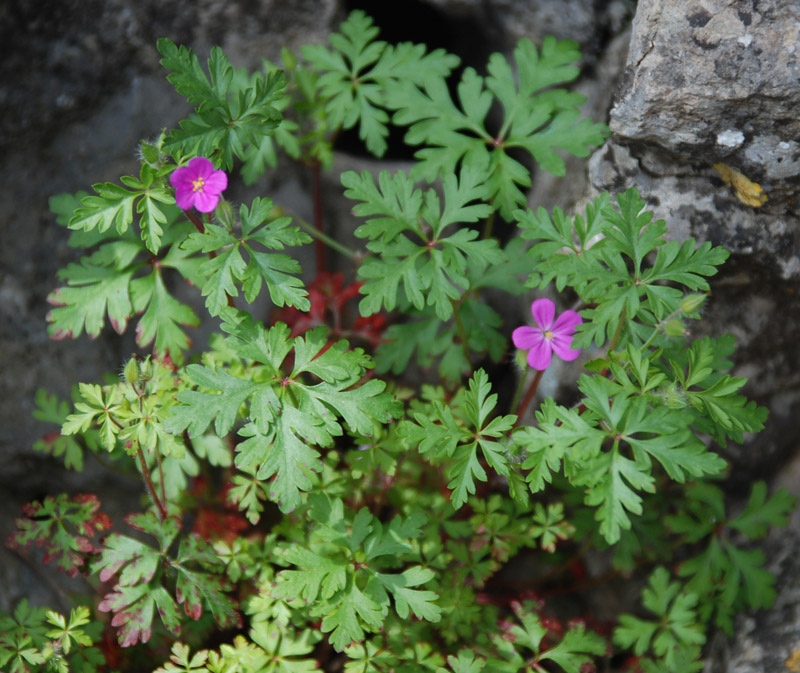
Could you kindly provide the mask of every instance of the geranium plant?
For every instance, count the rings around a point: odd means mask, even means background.
[[[386,44],[366,14],[355,11],[325,45],[309,45],[253,73],[234,68],[216,47],[205,70],[192,50],[165,39],[157,43],[169,81],[196,109],[179,127],[141,144],[140,174],[93,186],[94,194],[59,195],[52,207],[84,256],[61,271],[48,320],[53,339],[135,329],[139,352],[106,382],[79,382],[71,404],[41,391],[36,415],[61,429],[36,446],[78,470],[90,454],[140,479],[148,503],[113,526],[94,495],[57,494],[27,505],[8,543],[24,549],[40,544],[64,572],[85,576],[98,595],[77,600],[70,616],[22,604],[0,618],[0,668],[6,672],[140,670],[246,673],[310,670],[361,672],[418,671],[685,671],[699,670],[709,628],[730,630],[735,612],[769,605],[775,594],[763,553],[749,543],[786,521],[792,498],[757,483],[744,510],[729,509],[719,482],[728,469],[720,449],[762,429],[767,412],[738,393],[746,381],[730,374],[733,339],[726,335],[693,337],[714,276],[729,254],[710,242],[666,241],[667,224],[654,218],[635,190],[597,197],[575,216],[527,207],[532,168],[564,175],[563,153],[584,157],[608,135],[605,126],[580,117],[581,96],[563,87],[578,76],[576,45],[569,41],[520,42],[510,57],[494,53],[483,72],[458,68],[456,56],[408,43]],[[330,169],[339,132],[352,128],[375,157],[385,154],[390,124],[402,129],[416,156],[408,170],[349,173],[338,176],[353,213],[344,226],[364,247],[349,249],[340,230],[326,228],[320,189],[313,193],[315,222],[307,224],[265,194],[248,203],[232,203],[235,188],[295,160],[317,180]],[[640,585],[642,602],[596,616],[590,588],[614,580]],[[316,269],[302,269],[293,253],[315,240]],[[208,321],[218,332],[192,349],[191,329]],[[182,281],[198,289],[191,306],[172,292]],[[251,302],[266,293],[274,309],[258,312]],[[588,559],[608,564],[603,574],[588,572]]]

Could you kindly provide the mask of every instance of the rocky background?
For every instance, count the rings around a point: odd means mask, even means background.
[[[136,498],[140,485],[109,480],[108,474],[90,463],[83,474],[66,473],[53,461],[29,449],[46,428],[31,418],[34,394],[41,386],[66,398],[73,382],[99,380],[105,372],[116,371],[134,349],[131,338],[105,335],[96,341],[51,342],[45,334],[46,296],[55,285],[55,272],[78,257],[66,244],[67,232],[57,225],[46,204],[53,193],[73,192],[136,170],[137,142],[173,125],[187,112],[186,105],[166,81],[154,43],[162,35],[193,47],[203,59],[213,45],[220,45],[234,64],[256,68],[263,57],[277,59],[280,47],[320,41],[355,7],[371,13],[386,40],[422,42],[457,53],[465,64],[481,67],[491,51],[509,52],[518,38],[569,37],[582,44],[584,72],[576,87],[587,96],[586,114],[609,123],[613,135],[588,161],[571,160],[568,180],[535,175],[530,205],[575,209],[602,190],[618,192],[635,185],[677,239],[691,236],[727,247],[734,255],[714,283],[705,321],[715,333],[732,332],[738,340],[735,374],[750,378],[746,394],[772,410],[767,429],[743,447],[731,447],[733,489],[763,477],[800,495],[796,419],[800,413],[800,295],[800,203],[800,53],[800,6],[796,0],[564,0],[292,0],[197,0],[191,3],[163,0],[8,0],[0,5],[0,154],[0,194],[6,206],[0,219],[0,462],[0,539],[9,535],[21,504],[53,492],[97,491],[105,504],[122,508],[120,494]],[[774,609],[741,618],[735,639],[716,638],[708,672],[800,671],[800,522],[767,543],[780,579],[779,599]],[[0,548],[0,608],[7,609],[22,597],[57,606],[71,586],[21,555]],[[287,171],[270,183],[268,194],[304,215],[309,209],[307,177]],[[337,157],[338,166],[370,165],[368,158],[348,154],[346,141]],[[335,200],[338,180],[331,175],[325,191]],[[388,161],[403,161],[409,155],[390,151]]]

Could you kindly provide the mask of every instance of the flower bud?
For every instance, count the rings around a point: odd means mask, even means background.
[[[135,357],[132,357],[126,364],[123,371],[125,381],[131,384],[137,383],[139,379],[139,368],[138,363]]]
[[[674,319],[666,323],[665,328],[665,332],[667,336],[672,337],[683,337],[687,335],[685,327],[681,321]]]
[[[514,359],[515,363],[520,370],[527,372],[528,365],[527,360],[527,355],[526,351],[520,350],[518,349],[515,354]]]
[[[707,296],[703,294],[691,294],[684,297],[680,305],[680,309],[683,313],[688,314],[694,313],[702,306]]]

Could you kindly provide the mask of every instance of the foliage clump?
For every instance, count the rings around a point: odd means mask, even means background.
[[[520,42],[510,56],[492,54],[484,74],[468,67],[456,78],[457,57],[419,45],[384,43],[368,16],[357,10],[325,44],[304,47],[253,73],[237,68],[215,47],[205,69],[192,50],[163,39],[157,44],[171,83],[195,108],[178,127],[142,144],[140,174],[94,185],[94,193],[53,197],[53,209],[84,256],[58,274],[62,285],[50,294],[49,334],[56,339],[135,329],[137,345],[148,351],[128,359],[119,377],[77,385],[71,404],[41,391],[36,416],[60,428],[35,446],[80,471],[88,456],[141,479],[148,501],[114,530],[95,496],[59,494],[28,505],[8,543],[22,550],[40,545],[65,573],[85,575],[101,596],[64,614],[20,604],[12,614],[0,613],[0,668],[14,672],[155,669],[160,673],[253,673],[323,669],[348,673],[526,671],[581,673],[630,657],[627,671],[698,671],[711,625],[730,631],[735,612],[771,604],[774,580],[752,542],[786,521],[793,499],[757,483],[744,510],[730,506],[718,484],[728,467],[718,449],[762,429],[767,412],[740,394],[746,380],[730,374],[734,341],[727,334],[694,338],[688,322],[698,318],[727,252],[709,242],[666,241],[667,225],[649,212],[636,189],[598,196],[575,216],[526,207],[534,169],[564,175],[563,153],[586,157],[608,130],[578,113],[583,97],[562,87],[577,77],[578,47],[569,41]],[[356,127],[369,153],[384,155],[391,125],[401,127],[416,159],[409,171],[347,172],[339,177],[353,214],[348,223],[364,250],[351,250],[318,220],[307,224],[264,195],[235,208],[221,194],[239,178],[249,185],[291,160],[314,173],[330,169],[338,132]],[[612,567],[605,581],[641,581],[641,607],[596,621],[584,590],[604,578],[586,577],[585,557],[607,551]],[[294,251],[316,239],[316,276],[307,284]],[[547,293],[532,306],[535,327],[514,324],[519,295]],[[193,351],[189,334],[202,318],[220,331]],[[542,377],[573,395],[535,397]],[[192,307],[174,289],[181,280],[198,289]],[[252,303],[264,294],[276,309],[270,317]],[[566,591],[580,596],[566,605],[557,598]],[[325,246],[337,255],[332,273]],[[566,309],[557,319],[553,297]]]

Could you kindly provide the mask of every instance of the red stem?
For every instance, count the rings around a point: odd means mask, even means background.
[[[514,425],[515,428],[520,424],[524,413],[536,392],[541,378],[545,370],[539,370],[536,374],[527,391],[517,410],[517,419]]]
[[[139,447],[137,451],[143,476],[147,489],[159,512],[159,516],[162,521],[167,518],[167,512],[165,506],[158,497],[150,475],[142,449]]]

